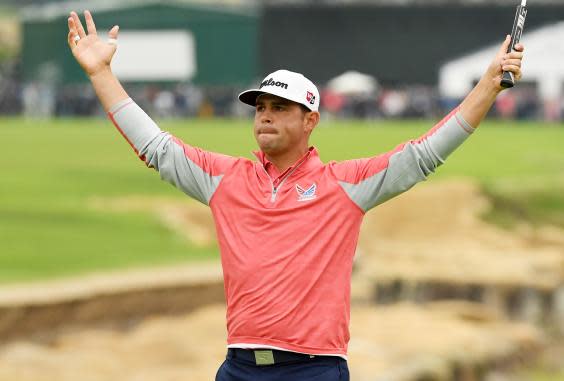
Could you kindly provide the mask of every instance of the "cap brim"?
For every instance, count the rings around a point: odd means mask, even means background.
[[[266,93],[266,92],[256,89],[251,89],[240,93],[238,97],[240,101],[248,105],[252,106],[256,106],[256,101],[258,97],[259,96]]]
[[[256,101],[260,95],[267,94],[271,94],[291,101],[300,105],[302,105],[311,111],[313,111],[311,107],[305,104],[297,102],[291,99],[283,97],[277,94],[257,89],[250,89],[239,94],[238,99],[242,102],[253,107],[256,106]]]

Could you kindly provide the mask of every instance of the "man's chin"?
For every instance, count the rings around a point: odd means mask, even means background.
[[[265,153],[270,154],[276,153],[277,149],[277,145],[276,142],[271,139],[263,137],[259,137],[258,139],[257,137],[257,143],[261,151]]]

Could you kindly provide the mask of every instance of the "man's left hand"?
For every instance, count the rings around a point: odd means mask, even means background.
[[[501,81],[503,72],[506,71],[513,73],[516,82],[522,78],[522,72],[521,67],[524,54],[524,47],[521,43],[516,44],[515,49],[509,53],[506,53],[511,43],[511,37],[508,35],[499,50],[496,56],[485,74],[486,79],[492,83],[494,88],[498,93],[505,89],[501,85]]]

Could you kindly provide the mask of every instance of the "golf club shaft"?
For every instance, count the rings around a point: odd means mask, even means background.
[[[524,29],[524,25],[527,13],[526,0],[522,0],[521,5],[517,6],[517,10],[511,35],[511,42],[509,47],[507,53],[511,52],[519,42]],[[505,88],[510,88],[515,85],[515,81],[513,73],[504,71],[502,77],[501,86]]]

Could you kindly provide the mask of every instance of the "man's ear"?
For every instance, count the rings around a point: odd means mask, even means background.
[[[311,133],[315,127],[316,127],[319,122],[320,118],[320,113],[316,111],[312,111],[305,114],[305,121],[304,119],[305,124],[305,128],[308,133]]]

